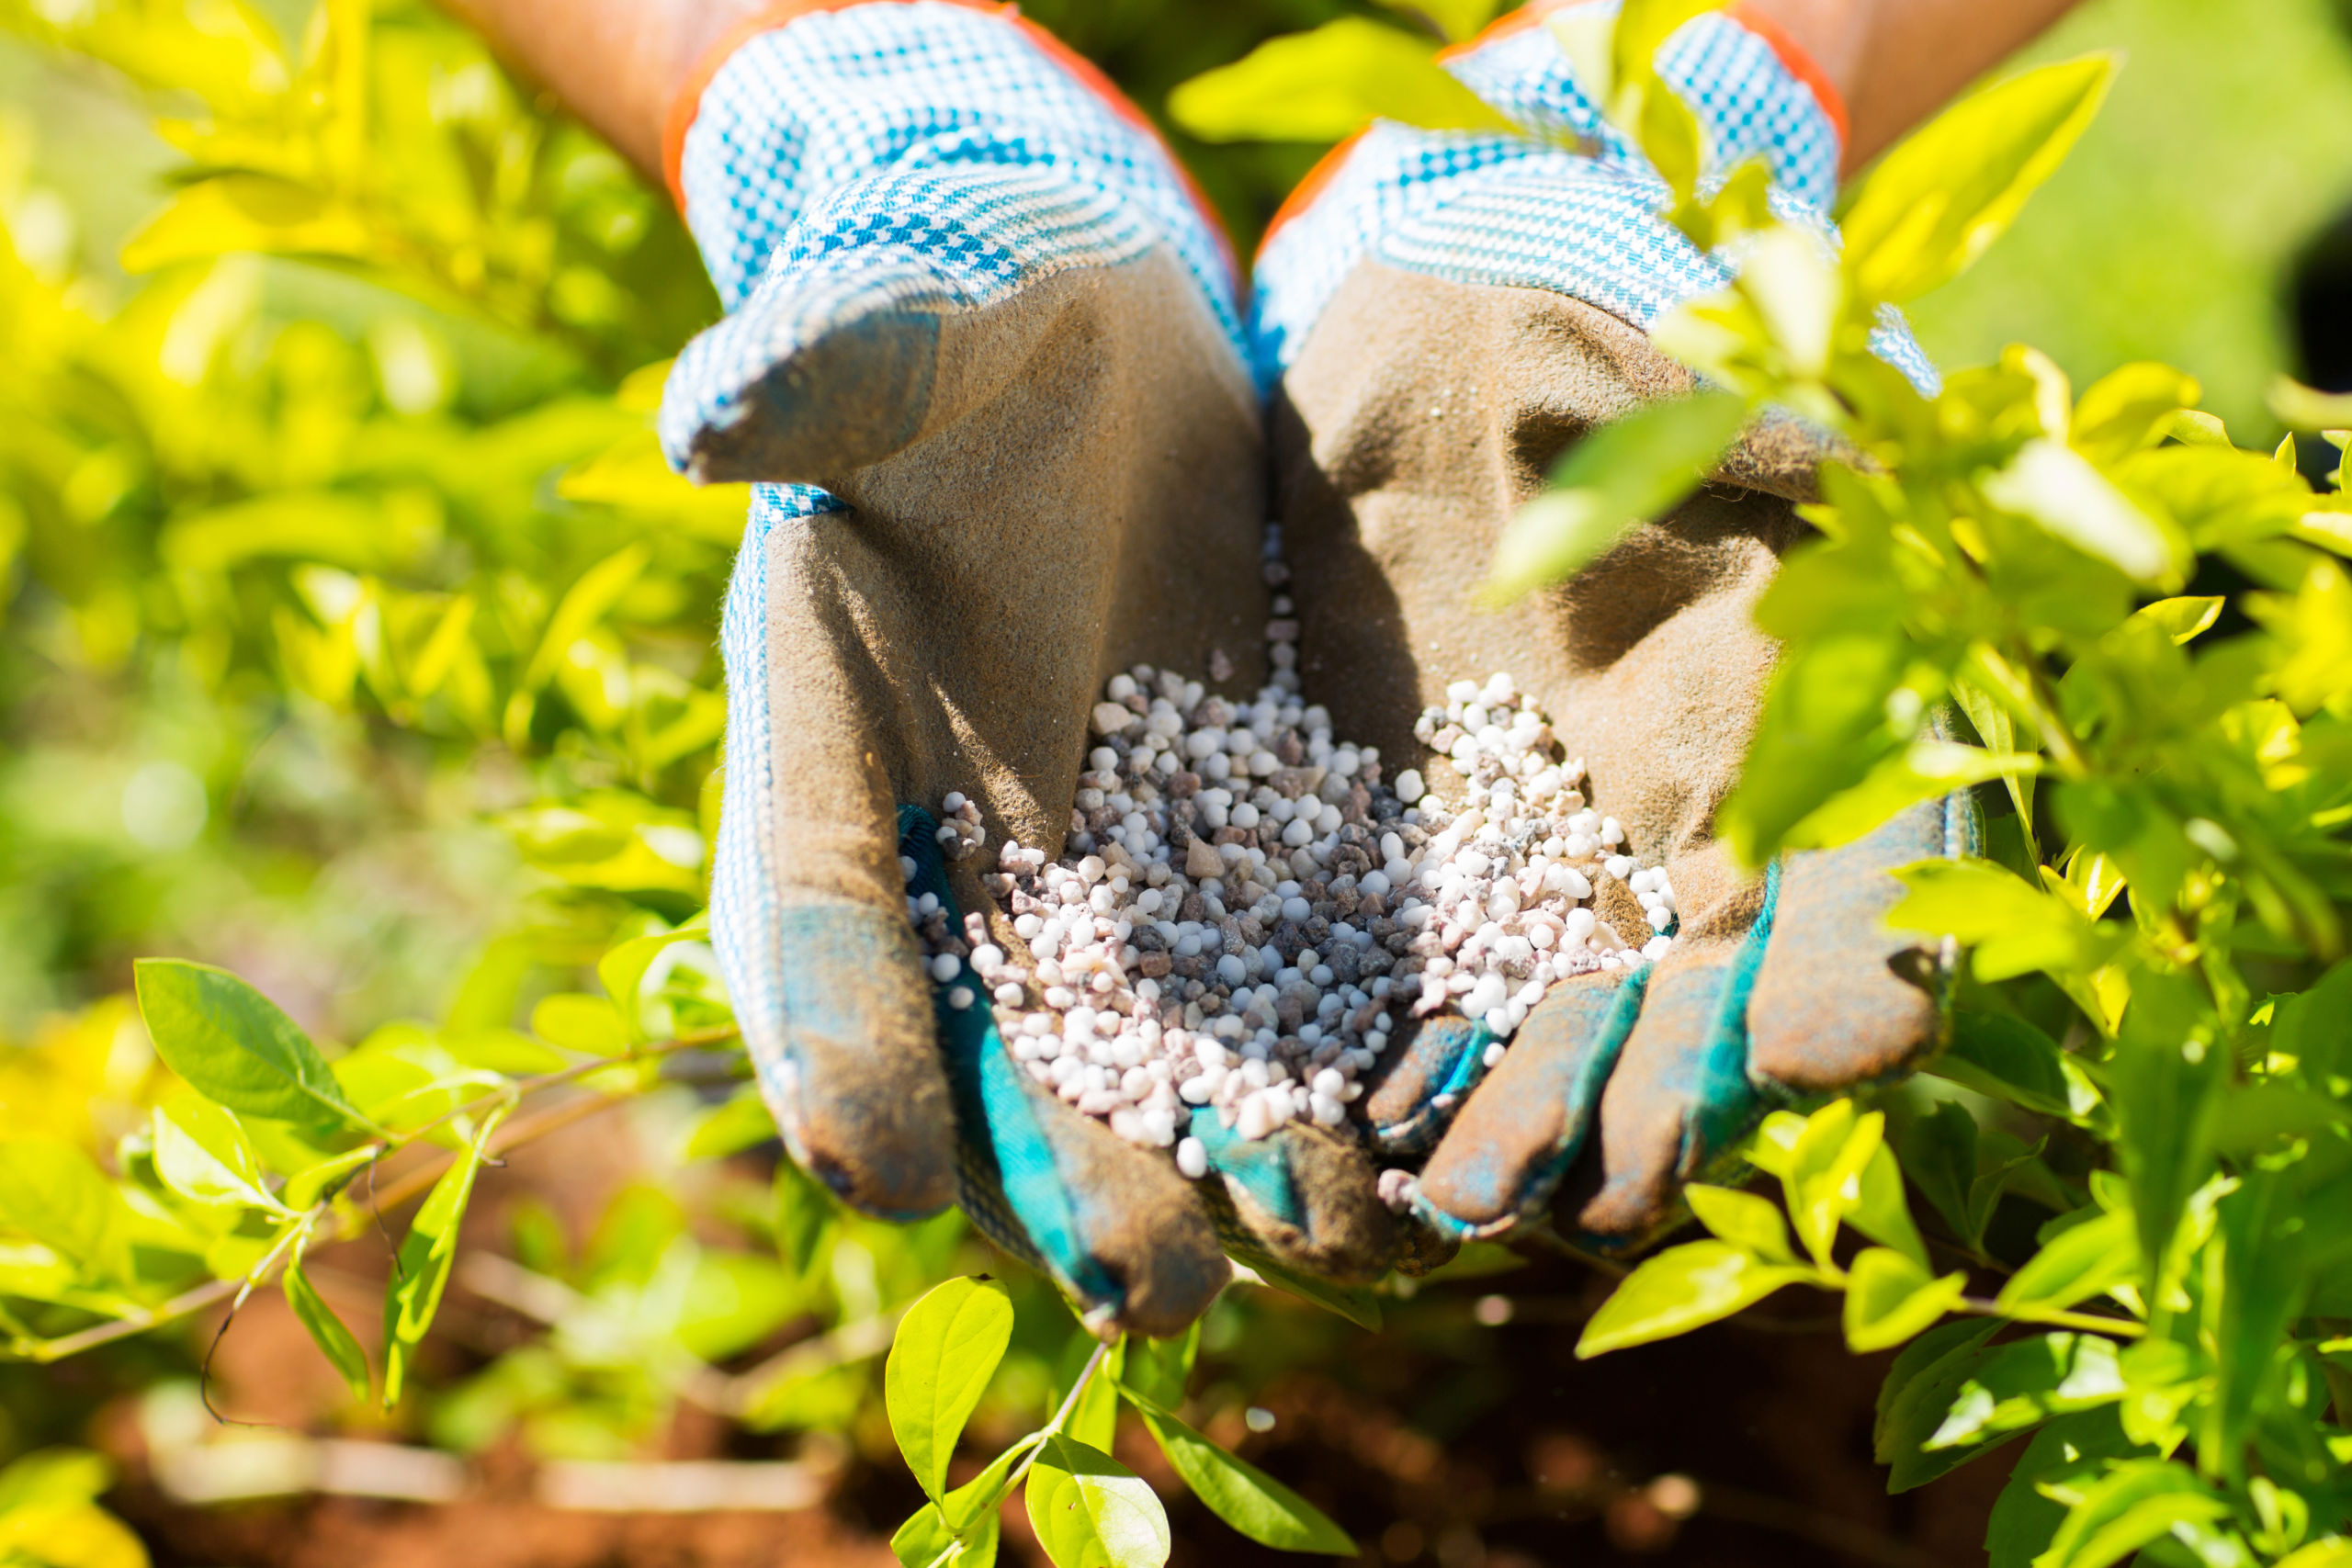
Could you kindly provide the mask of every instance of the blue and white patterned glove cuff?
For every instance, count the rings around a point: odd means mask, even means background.
[[[1284,372],[1346,276],[1364,259],[1467,284],[1544,288],[1575,297],[1644,329],[1671,307],[1724,286],[1732,272],[1662,220],[1668,188],[1576,82],[1564,50],[1542,19],[1565,6],[1537,3],[1506,17],[1479,39],[1444,58],[1448,69],[1494,108],[1532,130],[1582,139],[1591,152],[1498,134],[1428,132],[1382,121],[1335,152],[1278,214],[1258,255],[1251,339],[1257,372],[1269,382]],[[1719,177],[1758,155],[1771,171],[1773,208],[1788,220],[1826,229],[1842,152],[1842,106],[1820,76],[1770,25],[1735,9],[1697,17],[1671,37],[1658,57],[1660,73],[1693,109],[1707,138],[1707,177]],[[1935,373],[1899,318],[1892,316],[1872,340],[1879,354],[1924,388]]]
[[[698,434],[757,416],[756,389],[767,370],[831,330],[893,311],[950,312],[987,306],[1059,271],[1132,260],[1162,243],[1182,261],[1241,355],[1235,264],[1204,204],[1148,122],[1093,68],[1007,7],[957,0],[874,0],[833,7],[807,1],[781,6],[718,54],[702,86],[676,106],[668,141],[673,188],[729,317],[689,344],[672,374],[661,421],[663,447],[674,465],[688,467]]]

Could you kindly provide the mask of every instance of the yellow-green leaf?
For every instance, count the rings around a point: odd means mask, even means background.
[[[1813,1280],[1812,1269],[1764,1263],[1741,1248],[1713,1240],[1679,1245],[1645,1260],[1622,1282],[1588,1324],[1576,1348],[1580,1359],[1678,1335],[1729,1316],[1789,1284]]]
[[[501,1105],[485,1117],[472,1144],[436,1181],[418,1211],[398,1251],[397,1265],[385,1303],[383,1404],[388,1409],[399,1401],[411,1363],[437,1311],[458,1252],[458,1232],[488,1142],[509,1109]]]
[[[1933,1279],[1919,1264],[1891,1247],[1871,1247],[1859,1254],[1851,1266],[1843,1313],[1843,1325],[1849,1349],[1863,1354],[1902,1344],[1933,1325],[1955,1305],[1965,1292],[1965,1274],[1957,1272]]]
[[[1171,1540],[1164,1509],[1148,1484],[1106,1454],[1058,1434],[1046,1440],[1026,1483],[1026,1506],[1036,1538],[1057,1568],[1161,1568],[1170,1553]]]
[[[1516,129],[1435,62],[1438,40],[1362,17],[1340,17],[1306,33],[1272,38],[1232,64],[1212,69],[1176,86],[1166,100],[1170,117],[1182,129],[1205,141],[1272,141],[1330,142],[1352,134],[1377,117],[1433,130],[1510,130]]]
[[[957,1439],[1010,1341],[1014,1313],[1002,1285],[983,1276],[951,1280],[933,1289],[910,1308],[899,1326],[885,1369],[885,1402],[892,1432],[919,1484],[934,1502],[944,1497],[946,1473]]]
[[[2094,56],[2035,69],[1972,94],[1892,150],[1855,194],[1842,217],[1846,272],[1865,299],[1904,302],[1947,281],[1973,263],[2012,222],[2030,195],[2054,172],[2098,111],[2117,66],[2109,56]]]
[[[1553,487],[1520,509],[1504,532],[1482,594],[1489,603],[1510,602],[1538,587],[1574,575],[1642,523],[1666,513],[1694,491],[1737,435],[1747,416],[1746,403],[1729,393],[1706,392],[1650,405],[1587,434],[1555,468]]]
[[[370,1374],[367,1355],[351,1331],[319,1294],[297,1258],[289,1262],[279,1281],[288,1303],[311,1337],[345,1380],[355,1399],[364,1404],[370,1393]]]
[[[124,245],[120,258],[124,269],[135,273],[150,271],[178,262],[240,252],[359,257],[370,252],[373,238],[359,217],[313,189],[266,175],[239,173],[218,175],[186,186]]]

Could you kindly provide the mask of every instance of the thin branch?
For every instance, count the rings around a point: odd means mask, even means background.
[[[458,1119],[484,1111],[500,1102],[514,1100],[605,1070],[738,1037],[740,1031],[734,1024],[679,1036],[610,1057],[594,1057],[560,1070],[518,1080],[461,1104],[413,1130],[395,1137],[391,1146],[397,1148],[422,1138]]]
[[[209,1282],[188,1290],[155,1307],[51,1339],[18,1346],[16,1352],[24,1359],[44,1365],[187,1317],[269,1280],[260,1276]],[[610,1067],[718,1043],[736,1036],[737,1029],[729,1026],[662,1041],[616,1058],[602,1059],[523,1081],[459,1108],[454,1114],[523,1097]],[[483,1151],[485,1155],[503,1154],[613,1106],[629,1097],[590,1094],[511,1123],[496,1134]],[[361,1168],[370,1173],[373,1211],[397,1207],[424,1193],[458,1156],[451,1155],[420,1167],[374,1193],[372,1175],[377,1161]],[[323,1197],[302,1215],[301,1224],[313,1224],[331,1216],[333,1195]],[[448,1117],[406,1134],[395,1134],[390,1148],[409,1146]],[[348,1240],[365,1227],[364,1222],[356,1228],[339,1222],[334,1240]]]
[[[1074,1413],[1080,1398],[1105,1360],[1112,1347],[1110,1342],[1099,1342],[1056,1414],[1037,1436],[1039,1439],[1007,1477],[1001,1493],[1008,1494],[1023,1480],[1048,1439],[1059,1433]]]
[[[1962,1297],[1956,1303],[1954,1310],[1970,1314],[1997,1318],[2020,1323],[2075,1328],[2124,1338],[2137,1338],[2145,1336],[2146,1326],[2133,1320],[2089,1313],[2054,1310],[2018,1310],[2004,1308],[1996,1302],[1977,1297]]]

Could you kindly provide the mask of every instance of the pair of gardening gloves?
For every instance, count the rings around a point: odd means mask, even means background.
[[[723,621],[729,715],[711,930],[744,1032],[791,1156],[856,1209],[911,1218],[959,1201],[997,1240],[1050,1274],[1099,1328],[1174,1333],[1230,1278],[1227,1257],[1349,1282],[1543,1215],[1599,1247],[1634,1245],[1673,1216],[1679,1185],[1724,1154],[1763,1106],[1898,1073],[1938,1042],[1943,961],[1882,926],[1898,889],[1886,868],[1962,847],[1965,815],[1935,803],[1851,845],[1745,874],[1712,832],[1751,734],[1775,656],[1749,613],[1793,539],[1816,452],[1805,442],[1752,440],[1715,483],[1566,584],[1495,613],[1472,607],[1504,524],[1585,432],[1692,380],[1645,337],[1655,316],[1729,276],[1656,217],[1665,187],[1580,91],[1549,30],[1511,17],[1447,67],[1532,138],[1376,127],[1334,154],[1267,239],[1246,313],[1233,260],[1170,153],[1107,82],[1010,9],[948,0],[789,6],[709,62],[673,124],[672,179],[729,312],[679,357],[661,416],[671,461],[696,479],[757,482]],[[1008,838],[1059,852],[1103,682],[1138,662],[1199,675],[1224,655],[1233,694],[1263,684],[1269,471],[1299,617],[1303,690],[1397,769],[1417,754],[1413,720],[1451,682],[1508,670],[1589,770],[1590,796],[1674,886],[1681,925],[1668,958],[1557,984],[1489,1073],[1484,1034],[1457,1018],[1399,1032],[1351,1136],[1295,1123],[1250,1144],[1197,1117],[1213,1165],[1203,1181],[1073,1111],[1009,1059],[970,975],[935,981],[910,924],[910,890],[997,919],[972,874]],[[1826,224],[1840,149],[1834,108],[1758,31],[1713,14],[1676,33],[1658,63],[1707,128],[1715,171],[1763,156],[1781,210]],[[978,858],[944,860],[930,814],[954,790],[978,803],[987,835]],[[1380,1167],[1417,1166],[1402,1213],[1381,1201]],[[1887,334],[1883,352],[1924,379],[1908,338]]]

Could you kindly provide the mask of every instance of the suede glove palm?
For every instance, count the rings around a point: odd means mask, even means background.
[[[678,117],[672,152],[682,203],[729,313],[685,350],[672,374],[661,425],[671,461],[697,479],[759,481],[722,627],[729,705],[725,793],[711,896],[713,937],[761,1082],[792,1156],[859,1209],[911,1218],[957,1198],[1001,1243],[1052,1274],[1095,1324],[1173,1333],[1203,1310],[1229,1275],[1211,1213],[1162,1151],[1128,1145],[1011,1067],[977,982],[958,972],[935,989],[910,924],[910,895],[983,914],[972,873],[1008,840],[1061,846],[1093,704],[1110,674],[1140,661],[1201,670],[1223,649],[1252,677],[1265,616],[1259,398],[1240,353],[1228,261],[1164,148],[1091,72],[1005,11],[942,0],[846,6],[788,7],[721,52]],[[1215,1206],[1228,1240],[1345,1274],[1383,1268],[1392,1229],[1361,1155],[1329,1138],[1291,1137],[1274,1180],[1238,1178]],[[933,808],[955,791],[978,802],[987,843],[951,825],[944,860]]]
[[[1622,823],[1628,851],[1668,873],[1680,916],[1671,951],[1653,965],[1634,954],[1552,987],[1489,1075],[1489,1032],[1457,1017],[1433,1019],[1395,1050],[1367,1106],[1373,1138],[1394,1156],[1436,1149],[1411,1191],[1422,1215],[1457,1235],[1497,1235],[1563,1198],[1566,1227],[1606,1246],[1638,1241],[1672,1215],[1679,1186],[1724,1153],[1767,1102],[1817,1095],[1902,1070],[1939,1040],[1944,957],[1883,928],[1900,890],[1888,868],[1965,849],[1973,819],[1961,801],[1923,807],[1843,850],[1792,857],[1759,878],[1744,875],[1713,835],[1714,812],[1736,783],[1774,661],[1750,612],[1800,528],[1792,502],[1808,495],[1818,446],[1785,423],[1747,441],[1711,485],[1668,517],[1642,528],[1574,581],[1492,615],[1471,609],[1505,524],[1569,444],[1645,400],[1687,394],[1693,378],[1647,343],[1646,324],[1730,275],[1658,219],[1667,189],[1577,86],[1555,38],[1522,12],[1448,64],[1491,105],[1554,142],[1377,127],[1334,157],[1313,200],[1274,232],[1261,255],[1255,336],[1266,373],[1281,378],[1273,433],[1280,498],[1303,619],[1301,675],[1342,727],[1397,758],[1414,753],[1413,716],[1454,681],[1507,670],[1549,715],[1566,758],[1584,761],[1592,804]],[[1667,41],[1658,66],[1708,130],[1713,172],[1764,158],[1782,216],[1826,228],[1839,152],[1834,97],[1761,22],[1708,14]],[[1592,866],[1602,923],[1638,950],[1653,926],[1624,881]],[[1917,381],[1933,377],[1899,322],[1887,323],[1875,346]],[[1457,804],[1467,785],[1438,759],[1426,767]],[[1560,150],[1563,131],[1599,149],[1591,156]]]

